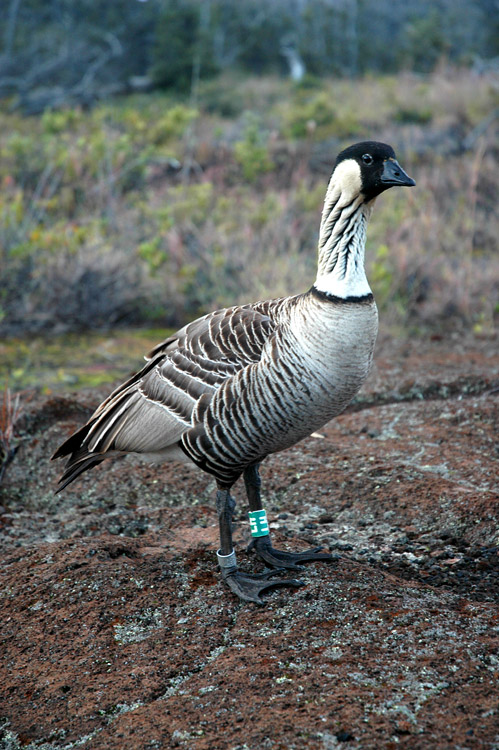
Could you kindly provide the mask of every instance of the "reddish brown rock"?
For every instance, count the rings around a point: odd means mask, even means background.
[[[354,407],[305,442],[267,461],[262,472],[266,502],[276,545],[302,547],[319,540],[338,557],[333,564],[308,565],[302,576],[307,585],[297,590],[280,589],[268,595],[265,608],[242,604],[221,584],[215,565],[217,530],[211,479],[184,466],[157,467],[126,460],[98,468],[57,498],[52,495],[58,468],[46,460],[61,439],[83,420],[103,393],[90,392],[73,400],[34,398],[24,421],[25,441],[7,472],[1,492],[2,522],[0,725],[0,747],[60,750],[76,747],[110,750],[168,748],[247,750],[362,748],[497,748],[499,741],[497,681],[499,671],[497,406],[498,371],[497,340],[467,338],[457,341],[382,342],[371,382]],[[243,567],[258,569],[256,558],[244,551],[248,533],[242,487],[238,484],[238,556]]]

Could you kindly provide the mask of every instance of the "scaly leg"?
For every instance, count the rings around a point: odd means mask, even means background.
[[[285,586],[301,586],[303,582],[293,579],[284,579],[268,580],[279,574],[281,570],[274,570],[266,571],[260,574],[248,574],[241,571],[237,568],[236,558],[232,543],[232,516],[235,506],[235,501],[230,495],[229,489],[219,487],[216,498],[220,535],[220,548],[217,553],[218,562],[221,569],[223,579],[232,591],[243,600],[263,604],[260,594],[270,588]]]
[[[274,549],[271,544],[268,532],[265,536],[255,536],[249,545],[247,550],[254,549],[257,555],[268,564],[275,568],[284,568],[294,570],[302,570],[300,563],[312,561],[330,561],[334,558],[329,554],[319,552],[324,548],[320,546],[301,552],[291,553]],[[250,509],[252,512],[262,510],[261,495],[261,481],[258,470],[258,464],[248,467],[243,474]]]

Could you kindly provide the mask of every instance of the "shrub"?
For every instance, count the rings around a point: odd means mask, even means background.
[[[16,431],[16,425],[21,415],[20,395],[12,396],[10,389],[6,385],[0,397],[0,484],[6,469],[14,457],[20,442],[20,439]]]
[[[293,103],[284,113],[284,132],[292,138],[304,138],[313,134],[318,138],[322,138],[334,136],[341,138],[350,136],[359,132],[359,124],[354,113],[350,111],[339,113],[333,104],[331,94],[325,91],[321,91],[311,96],[304,97],[301,93],[295,96]]]
[[[198,117],[198,113],[196,109],[187,107],[183,105],[178,104],[167,111],[164,115],[154,122],[148,136],[152,143],[159,145],[169,142],[174,138],[180,137],[185,131],[187,127],[192,121]]]
[[[394,120],[403,124],[407,123],[418,124],[426,124],[432,120],[433,114],[430,108],[421,109],[413,107],[405,107],[401,106],[394,114]]]
[[[236,160],[241,166],[244,178],[249,181],[253,181],[260,175],[273,169],[273,164],[268,153],[267,140],[265,133],[260,128],[259,118],[252,113],[248,113],[246,120],[246,125],[243,139],[235,143],[234,150],[234,155]]]
[[[243,93],[234,81],[229,81],[224,86],[225,80],[217,79],[216,80],[204,82],[200,85],[199,92],[199,98],[200,104],[204,111],[210,114],[219,115],[224,118],[235,118],[242,114],[245,108],[245,103]]]
[[[0,321],[1,334],[115,325],[158,318],[173,326],[216,306],[303,290],[314,277],[319,217],[330,165],[338,146],[327,143],[293,143],[278,137],[293,125],[302,135],[310,114],[316,115],[314,141],[344,132],[349,140],[356,127],[395,144],[404,166],[417,180],[416,191],[395,191],[378,202],[368,233],[367,264],[384,320],[434,325],[447,317],[450,325],[459,320],[483,329],[492,324],[497,293],[490,268],[496,249],[497,225],[494,212],[498,181],[490,128],[469,152],[439,158],[426,138],[424,155],[417,159],[415,135],[424,136],[425,110],[433,109],[432,131],[447,130],[453,123],[470,129],[493,111],[497,96],[487,77],[441,70],[425,79],[411,75],[378,79],[322,81],[317,89],[297,87],[276,77],[252,79],[237,84],[240,97],[258,108],[238,122],[216,120],[164,95],[134,96],[87,111],[49,113],[38,119],[0,112]],[[419,119],[417,128],[400,128],[400,120]]]
[[[74,109],[65,109],[54,111],[47,109],[43,114],[41,118],[41,124],[44,132],[51,135],[67,132],[69,130],[73,130],[81,121],[82,117],[81,110],[76,108]]]

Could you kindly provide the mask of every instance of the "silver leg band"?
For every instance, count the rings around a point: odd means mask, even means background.
[[[234,549],[229,555],[221,555],[218,549],[217,554],[218,564],[221,569],[226,569],[233,568],[237,567],[236,556]]]

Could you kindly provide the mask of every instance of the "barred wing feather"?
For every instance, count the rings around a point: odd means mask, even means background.
[[[111,455],[130,452],[159,454],[177,443],[181,436],[194,425],[201,405],[202,412],[220,386],[242,369],[260,360],[263,347],[276,328],[276,317],[283,300],[276,300],[220,310],[196,320],[183,328],[153,349],[144,368],[115,390],[97,409],[87,424],[65,442],[53,456],[70,455],[61,483],[60,490],[83,471]]]
[[[279,314],[285,299],[265,301],[238,307],[231,307],[213,312],[190,323],[154,348],[148,356],[148,360],[158,354],[168,352],[175,348],[181,348],[201,357],[219,363],[228,358],[242,366],[259,361],[263,347],[278,322]]]

